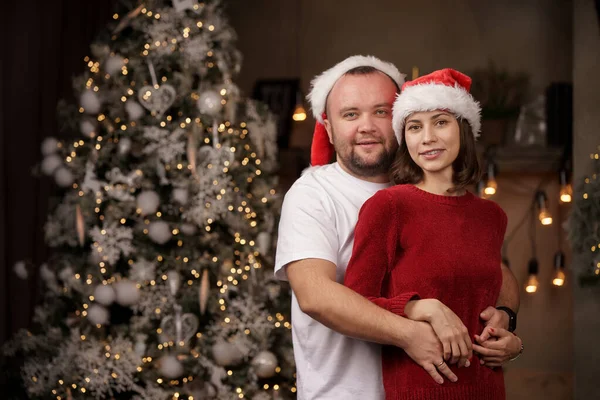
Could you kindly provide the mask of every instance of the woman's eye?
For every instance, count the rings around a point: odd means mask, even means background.
[[[415,131],[419,129],[419,126],[417,125],[412,125],[406,128],[408,129],[406,130],[411,131]]]
[[[447,124],[447,121],[445,120],[438,120],[437,123],[438,125],[442,125],[442,126]]]

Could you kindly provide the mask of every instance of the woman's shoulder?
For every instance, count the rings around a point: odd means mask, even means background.
[[[474,195],[474,201],[480,209],[501,219],[507,219],[506,213],[500,205],[494,201],[488,199],[484,199]]]

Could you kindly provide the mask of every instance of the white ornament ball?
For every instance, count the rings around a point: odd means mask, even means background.
[[[101,305],[96,304],[92,304],[87,311],[87,316],[90,321],[91,322],[96,325],[98,324],[103,325],[109,323],[109,311]]]
[[[256,374],[259,378],[270,378],[275,375],[278,362],[276,356],[272,352],[268,351],[261,351],[256,355],[252,361],[253,366]]]
[[[160,201],[160,196],[155,192],[150,190],[148,191],[144,191],[140,193],[137,197],[137,208],[141,210],[141,216],[146,216],[157,212]]]
[[[197,106],[199,110],[202,114],[207,114],[213,116],[217,115],[221,111],[223,107],[221,103],[222,98],[221,98],[220,94],[212,90],[208,90],[200,94],[197,102]]]
[[[271,235],[267,232],[261,232],[257,235],[257,239],[256,239],[259,252],[263,255],[267,255],[269,252],[271,245]]]
[[[157,221],[149,223],[151,224],[148,227],[148,235],[152,241],[161,245],[166,243],[172,238],[172,233],[167,223],[163,221]]]
[[[85,136],[89,138],[91,138],[95,137],[96,133],[96,127],[95,123],[87,119],[85,119],[81,121],[80,126],[80,132]]]
[[[185,223],[181,225],[180,230],[180,231],[186,235],[190,236],[194,235],[197,231],[197,227],[194,225],[189,223]]]
[[[53,137],[46,137],[42,142],[41,147],[41,151],[44,156],[48,156],[57,152],[59,143],[58,140]]]
[[[119,154],[123,155],[128,154],[131,149],[132,143],[131,139],[127,138],[123,138],[119,140],[118,144],[118,148]]]
[[[160,366],[159,370],[161,375],[169,379],[174,379],[179,377],[184,373],[184,369],[180,361],[173,355],[169,355],[161,358],[160,361]]]
[[[105,62],[104,67],[105,71],[110,75],[114,75],[119,72],[120,72],[122,68],[125,64],[124,58],[119,55],[113,55],[115,56],[110,56]]]
[[[239,349],[232,343],[220,340],[212,346],[212,353],[213,357],[218,365],[223,366],[232,366],[240,363],[243,359],[243,355]]]
[[[44,281],[48,282],[54,280],[54,275],[52,271],[51,271],[46,263],[45,263],[40,266],[40,275]]]
[[[98,284],[95,289],[93,295],[96,302],[102,305],[107,306],[113,303],[116,298],[116,294],[114,288],[110,285]]]
[[[185,205],[188,201],[189,194],[188,189],[184,188],[175,188],[172,193],[172,196],[174,200],[175,201],[181,205]]]
[[[56,169],[62,165],[62,160],[59,156],[55,154],[51,154],[44,158],[41,164],[41,169],[44,174],[49,176],[53,174],[56,170]]]
[[[18,277],[23,280],[26,280],[28,276],[28,272],[24,261],[19,261],[14,265],[13,270]]]
[[[55,171],[54,176],[56,182],[59,186],[64,188],[68,187],[72,185],[74,181],[74,177],[71,171],[65,167],[61,166]]]
[[[128,115],[129,119],[136,121],[143,117],[145,113],[145,110],[140,104],[133,100],[128,100],[125,104],[125,109]]]
[[[98,114],[101,108],[101,103],[100,98],[97,93],[92,90],[85,90],[82,94],[80,98],[80,104],[84,109],[85,113],[90,114]]]
[[[116,299],[117,303],[123,306],[129,306],[133,305],[137,303],[140,297],[140,293],[136,283],[131,281],[126,280],[122,280],[115,283],[114,287],[116,294]]]

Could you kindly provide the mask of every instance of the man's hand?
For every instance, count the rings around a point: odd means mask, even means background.
[[[490,306],[486,308],[482,313],[481,311],[480,317],[484,322],[485,328],[489,327],[499,329],[508,329],[509,322],[509,318],[507,313]],[[484,329],[480,336],[484,342],[490,338],[489,332]]]
[[[443,384],[444,380],[440,373],[444,375],[452,382],[459,380],[444,361],[442,355],[442,346],[439,340],[430,324],[425,322],[414,321],[412,329],[404,349],[408,356],[419,365],[426,370],[437,383]]]
[[[435,333],[442,343],[444,360],[452,364],[458,363],[459,367],[471,365],[469,360],[472,358],[472,342],[468,330],[461,320],[452,310],[436,299],[426,299],[422,300],[416,300],[408,302],[405,308],[405,313],[410,319],[415,320],[429,322]]]
[[[498,329],[490,327],[486,327],[481,335],[475,335],[476,344],[473,345],[473,350],[479,354],[481,364],[492,368],[498,367],[516,357],[522,352],[522,342],[520,338],[505,329]],[[484,340],[484,337],[489,338]]]

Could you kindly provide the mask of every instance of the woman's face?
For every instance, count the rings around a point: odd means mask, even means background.
[[[410,155],[414,162],[423,170],[425,177],[432,174],[443,174],[452,180],[453,170],[452,165],[459,153],[460,147],[460,131],[458,122],[455,116],[446,111],[439,110],[424,112],[417,112],[410,115],[406,120],[404,131],[404,137]]]

